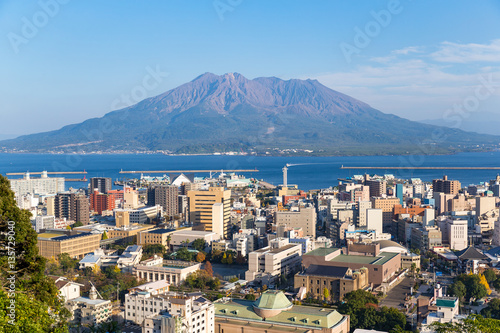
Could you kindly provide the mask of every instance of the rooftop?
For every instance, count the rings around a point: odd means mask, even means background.
[[[270,291],[268,290],[261,295],[261,297],[254,302],[253,306],[258,308],[265,309],[287,309],[293,305],[286,297],[283,292],[279,291]]]
[[[386,263],[399,254],[399,253],[380,252],[378,256],[372,257],[374,256],[352,255],[346,255],[342,254],[330,260],[333,262],[342,262],[362,264],[381,265]]]
[[[338,250],[338,248],[319,248],[312,251],[306,253],[305,255],[320,256],[325,256],[330,254]]]
[[[239,299],[234,299],[227,301],[222,299],[214,302],[216,320],[221,318],[248,321],[250,325],[277,324],[273,329],[277,328],[281,325],[291,326],[290,330],[296,331],[297,328],[328,328],[333,327],[341,322],[345,317],[333,309],[302,306],[295,305],[291,309],[283,311],[275,316],[269,317],[264,321],[260,316],[256,314],[253,308],[253,302]]]
[[[172,233],[173,231],[174,230],[166,229],[156,229],[148,231],[148,233],[155,234],[159,234]]]
[[[349,269],[348,267],[327,266],[317,265],[310,265],[301,275],[327,276],[330,277],[344,277]]]
[[[268,252],[274,254],[282,252],[301,245],[297,244],[289,244],[284,246],[277,248],[272,249]]]
[[[453,297],[448,297],[444,298],[444,297],[442,298],[438,298],[436,301],[436,306],[441,307],[447,307],[454,308],[458,299]]]

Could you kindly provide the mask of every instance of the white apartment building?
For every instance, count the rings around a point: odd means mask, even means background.
[[[233,244],[239,254],[240,252],[242,256],[246,256],[257,248],[256,239],[258,236],[258,229],[240,229],[238,233],[233,234]]]
[[[36,232],[39,233],[41,229],[66,229],[67,226],[74,223],[74,221],[69,221],[65,218],[55,218],[55,216],[47,215],[48,216],[44,216],[38,215],[40,216],[36,216],[34,222],[33,226],[34,226]]]
[[[290,243],[295,244],[300,244],[302,248],[302,255],[313,250],[313,241],[308,237],[297,237],[295,238],[290,238],[289,241]]]
[[[248,281],[258,280],[265,284],[269,284],[273,282],[281,275],[287,275],[294,273],[300,269],[301,264],[302,248],[302,244],[290,244],[288,239],[282,238],[276,238],[270,242],[270,246],[258,250],[250,253],[248,257],[249,270],[245,274],[245,279]]]
[[[44,171],[40,178],[31,178],[29,173],[26,173],[23,178],[19,179],[10,179],[11,189],[15,192],[16,196],[23,196],[29,193],[32,194],[46,195],[51,194],[56,194],[59,192],[64,192],[65,188],[65,181],[63,177],[57,178],[48,178],[46,170]]]
[[[134,292],[125,295],[125,320],[139,325],[143,327],[143,332],[150,333],[177,332],[214,333],[214,305],[206,299],[198,295],[189,295],[170,293],[153,295],[152,293],[145,291]]]
[[[111,316],[111,301],[109,300],[97,299],[97,291],[93,285],[89,293],[89,297],[79,297],[66,301],[65,307],[72,313],[71,322],[74,324],[85,326],[92,325],[99,325],[110,320]]]
[[[163,212],[163,208],[159,205],[148,207],[140,207],[142,208],[128,210],[129,214],[129,224],[145,224],[149,223],[154,219],[161,216]]]

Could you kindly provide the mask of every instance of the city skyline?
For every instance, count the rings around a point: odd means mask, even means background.
[[[0,60],[4,65],[4,74],[0,84],[5,96],[2,106],[5,121],[10,125],[0,133],[5,137],[58,129],[65,125],[96,117],[167,91],[206,72],[221,74],[237,71],[248,77],[273,76],[284,78],[317,79],[328,87],[357,98],[386,113],[392,113],[412,120],[439,119],[449,112],[460,113],[453,105],[463,105],[471,110],[464,121],[469,121],[473,112],[498,113],[500,70],[500,40],[498,34],[500,6],[492,1],[477,4],[446,2],[439,3],[400,1],[363,1],[355,4],[336,2],[310,4],[304,1],[266,3],[259,1],[212,1],[201,3],[152,2],[147,4],[131,2],[94,3],[58,2],[54,0],[28,4],[9,1],[0,4],[1,12],[0,29],[4,35]],[[124,99],[122,95],[130,95],[137,86],[148,88],[139,91],[133,98]],[[466,98],[476,96],[479,89],[480,96],[489,96],[471,102]],[[147,76],[154,78],[143,85]]]

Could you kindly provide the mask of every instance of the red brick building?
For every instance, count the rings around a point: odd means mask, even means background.
[[[90,209],[100,215],[102,215],[103,210],[104,211],[112,211],[115,207],[115,196],[112,194],[105,194],[99,193],[97,189],[93,191],[95,192],[90,195]]]

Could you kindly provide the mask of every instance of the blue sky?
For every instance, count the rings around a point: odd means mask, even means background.
[[[17,1],[0,1],[0,108],[2,115],[0,137],[52,130],[93,117],[101,116],[117,107],[164,92],[190,80],[205,72],[217,73],[238,72],[249,78],[261,76],[275,76],[283,78],[315,78],[329,87],[364,101],[384,112],[393,113],[413,120],[438,119],[457,103],[466,104],[479,88],[485,92],[477,105],[471,104],[471,112],[500,112],[500,1],[321,1],[199,0],[195,1],[65,0]],[[145,89],[144,80],[151,71],[161,71],[159,79],[148,82]],[[134,98],[123,98],[135,93]]]

